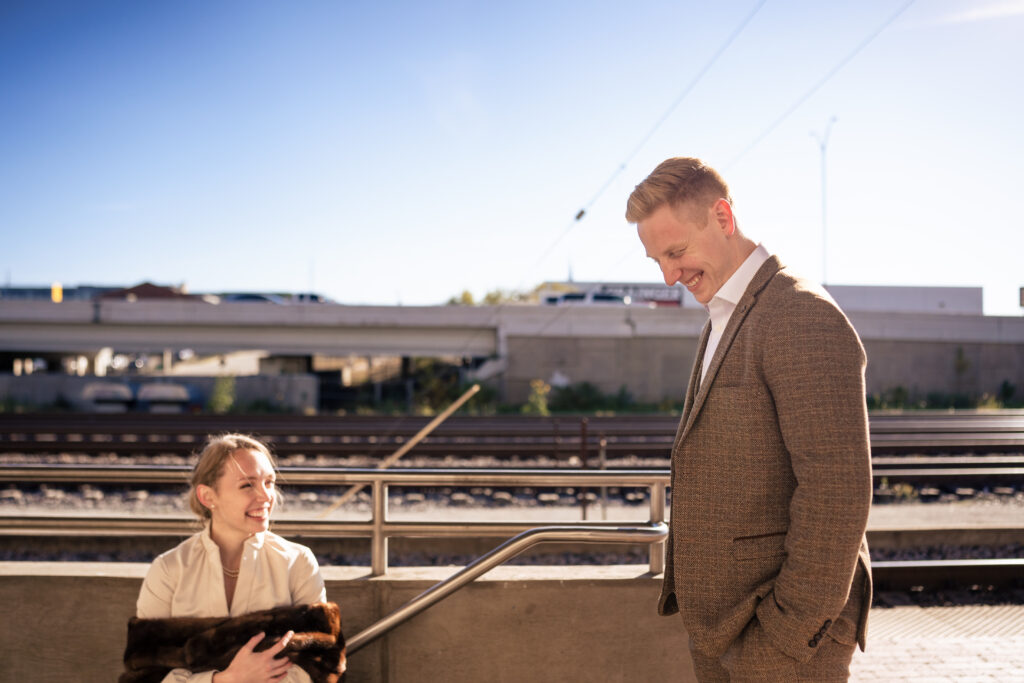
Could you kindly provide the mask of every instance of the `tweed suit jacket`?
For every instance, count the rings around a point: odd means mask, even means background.
[[[680,612],[694,646],[709,656],[722,657],[757,622],[774,650],[800,662],[810,661],[823,634],[850,645],[858,641],[863,650],[871,591],[870,566],[865,533],[872,492],[868,427],[864,387],[865,354],[858,336],[843,313],[819,286],[792,276],[774,255],[759,268],[730,318],[702,382],[698,378],[711,323],[704,327],[672,453],[672,507],[665,576],[658,610],[664,615]],[[849,595],[858,563],[866,576],[861,595]]]

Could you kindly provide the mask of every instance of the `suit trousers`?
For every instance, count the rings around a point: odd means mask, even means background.
[[[788,683],[792,681],[803,681],[819,683],[845,683],[849,678],[849,667],[856,648],[856,643],[847,644],[837,641],[827,632],[818,645],[812,658],[803,664],[772,647],[755,615],[734,644],[721,658],[710,657],[696,649],[691,638],[689,648],[697,679],[701,683]],[[863,569],[858,566],[850,593],[850,600],[842,612],[841,618],[852,619],[855,625],[859,612],[865,579]],[[743,650],[743,655],[735,656],[736,649]]]

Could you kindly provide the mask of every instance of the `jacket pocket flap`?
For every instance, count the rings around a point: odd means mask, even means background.
[[[732,552],[734,559],[750,559],[780,556],[785,554],[784,542],[787,532],[775,532],[777,533],[764,534],[753,536],[734,538],[732,544]]]

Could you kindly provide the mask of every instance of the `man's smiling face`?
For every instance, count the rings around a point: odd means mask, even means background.
[[[741,264],[743,259],[737,259],[735,250],[730,248],[729,239],[735,232],[731,208],[724,199],[719,199],[708,208],[700,208],[691,202],[680,207],[662,206],[637,224],[638,234],[647,254],[661,269],[665,283],[670,286],[680,281],[701,304],[706,305]]]

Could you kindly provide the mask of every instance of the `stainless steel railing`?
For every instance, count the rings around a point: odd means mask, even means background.
[[[556,469],[400,469],[396,470],[288,467],[280,469],[280,480],[288,485],[342,486],[369,483],[371,515],[368,521],[325,519],[275,521],[275,531],[284,535],[315,537],[353,536],[371,538],[371,573],[377,577],[386,573],[388,562],[388,538],[401,536],[436,537],[509,537],[536,527],[536,523],[422,522],[398,522],[389,520],[388,495],[390,487],[474,487],[478,486],[519,487],[635,487],[648,489],[650,501],[649,523],[655,525],[666,521],[666,489],[669,478],[668,470],[588,471]],[[186,533],[192,528],[189,519],[128,518],[113,516],[68,517],[59,515],[0,517],[0,534],[92,535]],[[184,484],[188,468],[181,466],[142,466],[120,467],[98,466],[20,465],[0,467],[0,482],[29,482],[115,484],[175,483]],[[657,573],[664,571],[664,542],[655,540],[649,547],[650,572]],[[617,529],[621,524],[567,523],[562,528]]]
[[[498,565],[502,564],[532,546],[544,542],[643,543],[661,546],[667,537],[668,527],[663,521],[640,526],[623,526],[612,528],[593,526],[557,526],[533,528],[518,535],[478,559],[447,579],[435,585],[387,616],[368,627],[347,641],[346,648],[349,655],[435,604]]]

